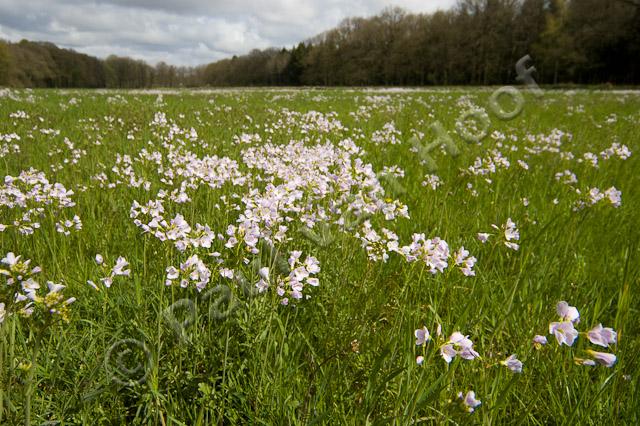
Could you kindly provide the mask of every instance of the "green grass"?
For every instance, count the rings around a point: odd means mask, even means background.
[[[31,167],[46,173],[48,180],[74,190],[75,207],[59,210],[47,208],[34,235],[22,235],[10,227],[0,234],[0,255],[12,252],[43,268],[37,279],[44,288],[46,280],[65,283],[64,296],[78,298],[70,307],[69,323],[57,323],[42,333],[26,319],[12,314],[2,324],[3,424],[25,423],[27,394],[31,392],[31,424],[372,424],[638,424],[638,384],[640,235],[639,156],[640,98],[639,93],[547,91],[540,100],[527,94],[523,112],[511,121],[501,121],[489,111],[492,129],[519,140],[503,142],[518,149],[499,148],[512,165],[485,178],[460,174],[497,144],[490,136],[480,144],[466,144],[455,131],[456,118],[467,108],[456,101],[465,96],[486,109],[492,88],[376,93],[354,90],[230,91],[165,93],[161,104],[156,103],[157,94],[78,91],[12,91],[13,97],[0,97],[0,135],[18,133],[20,150],[0,159],[1,176],[15,176]],[[124,184],[102,189],[92,177],[104,171],[113,182],[116,153],[137,156],[141,149],[165,151],[151,121],[160,110],[181,129],[196,129],[199,138],[184,145],[197,156],[215,155],[236,160],[255,188],[265,189],[242,161],[241,151],[252,145],[233,144],[234,135],[257,133],[277,146],[301,139],[307,146],[350,138],[366,152],[358,155],[377,172],[396,164],[405,171],[400,193],[383,181],[389,193],[406,204],[411,218],[388,222],[379,214],[370,219],[375,228],[387,227],[399,235],[401,245],[409,244],[413,232],[446,239],[452,250],[464,245],[478,260],[473,278],[452,269],[433,276],[420,263],[408,263],[395,252],[386,263],[369,261],[360,240],[330,224],[331,244],[318,244],[303,235],[295,218],[286,242],[275,247],[285,257],[293,249],[318,258],[320,286],[304,292],[313,296],[292,306],[281,306],[273,288],[260,296],[215,276],[204,291],[165,285],[165,268],[185,261],[188,255],[140,230],[128,215],[134,199],[144,205],[162,188],[170,190],[181,182],[161,183],[156,164],[133,162],[132,169],[151,184],[150,192]],[[549,322],[556,321],[555,304],[564,299],[581,312],[580,332],[600,323],[618,331],[618,344],[601,351],[618,355],[613,368],[576,365],[573,357],[584,357],[585,348],[597,349],[582,334],[573,347],[559,346],[551,334],[548,345],[537,351],[532,344],[534,334],[547,334]],[[202,185],[189,191],[191,203],[165,203],[168,219],[180,212],[190,224],[207,223],[218,234],[239,217],[221,197],[245,194],[248,186],[225,183],[220,189]],[[435,191],[420,185],[427,171],[408,141],[414,129],[432,140],[429,125],[439,120],[460,148],[459,157],[432,150],[443,185]],[[433,340],[426,346],[423,366],[414,361],[424,350],[415,346],[414,330],[426,325],[433,336],[439,323],[447,336],[457,330],[470,337],[482,359],[444,363]],[[575,212],[576,192],[553,177],[567,168],[577,175],[579,189],[615,187],[622,191],[622,206],[615,208],[605,201]],[[298,124],[286,121],[284,110],[334,112],[346,129],[304,133]],[[526,135],[550,134],[554,128],[573,135],[563,140],[561,151],[574,153],[575,159],[562,159],[556,152],[526,155]],[[100,252],[111,267],[119,255],[130,261],[131,277],[118,277],[110,288],[97,292],[86,282],[103,276],[93,257]],[[145,365],[129,377],[141,383],[128,385],[113,380],[114,357],[123,338],[139,340],[148,353],[133,345],[125,361]],[[475,235],[505,223],[510,216],[520,229],[520,250],[510,250],[493,237],[488,244],[480,244]],[[600,159],[598,169],[578,160],[586,151],[598,154],[616,141],[633,151],[629,159]],[[274,264],[274,257],[265,253],[255,256],[233,249],[222,254],[255,283],[257,275],[241,258]],[[216,320],[224,293],[206,293],[218,283],[229,283],[236,305],[232,315]],[[389,122],[395,122],[403,143],[375,145],[370,136]],[[84,227],[66,236],[55,231],[56,214],[70,219],[77,213]],[[465,412],[456,394],[473,390],[482,403],[473,414]],[[30,360],[36,339],[41,342],[31,380],[17,365]],[[519,375],[498,363],[514,352],[525,366]],[[55,167],[72,156],[64,138],[87,152],[74,164]],[[0,224],[11,224],[24,210],[0,206]],[[166,319],[169,312],[190,323],[177,334]],[[349,114],[368,104],[370,117],[358,120]],[[19,109],[29,114],[27,119],[8,118]],[[213,266],[213,258],[200,248],[199,256]],[[39,129],[59,129],[59,135],[44,135]],[[284,123],[269,134],[264,130],[282,119]],[[527,161],[529,171],[518,166],[517,159]],[[376,95],[386,96],[373,103],[365,98]]]

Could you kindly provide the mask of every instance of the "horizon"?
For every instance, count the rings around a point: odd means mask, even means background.
[[[255,49],[289,48],[335,27],[346,18],[374,16],[389,7],[399,7],[410,13],[431,13],[452,8],[457,0],[399,0],[395,1],[367,0],[352,2],[305,0],[294,5],[289,0],[272,0],[264,1],[246,0],[232,5],[202,0],[189,0],[177,6],[165,1],[153,2],[149,0],[99,0],[86,4],[76,0],[63,0],[51,4],[43,0],[20,2],[13,0],[0,0],[0,38],[15,43],[23,39],[39,42],[50,42],[59,47],[104,59],[111,55],[142,60],[151,65],[161,62],[177,66],[193,67],[247,54]],[[311,31],[309,23],[316,23]]]

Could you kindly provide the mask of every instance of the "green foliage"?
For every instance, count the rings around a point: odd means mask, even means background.
[[[541,101],[527,94],[524,114],[510,121],[492,120],[492,129],[517,138],[503,142],[518,148],[512,155],[529,163],[528,172],[516,164],[489,177],[465,177],[459,174],[498,142],[489,137],[481,144],[466,144],[454,132],[462,98],[487,106],[489,89],[419,91],[399,94],[336,90],[203,92],[165,93],[160,103],[157,94],[79,91],[12,91],[12,97],[0,98],[0,134],[20,134],[20,153],[9,153],[0,160],[0,176],[15,176],[33,166],[73,191],[83,229],[65,236],[55,231],[56,212],[47,210],[35,235],[20,235],[12,228],[0,233],[0,255],[11,251],[42,266],[46,278],[66,284],[65,295],[78,298],[69,308],[70,320],[44,336],[37,355],[31,354],[30,330],[20,321],[5,322],[0,330],[0,362],[13,367],[0,369],[5,410],[2,425],[22,422],[26,408],[19,389],[33,382],[32,424],[155,424],[178,425],[235,424],[637,424],[640,411],[637,384],[639,340],[640,214],[638,129],[640,101],[637,95],[581,91],[547,93]],[[240,157],[245,145],[232,144],[233,136],[255,131],[278,146],[295,139],[321,144],[351,138],[366,151],[362,158],[377,171],[396,164],[405,170],[400,198],[408,204],[411,217],[392,224],[405,241],[414,231],[444,238],[457,248],[463,244],[478,258],[476,278],[457,273],[433,275],[394,256],[386,263],[369,262],[360,241],[348,233],[337,233],[320,245],[301,234],[286,244],[317,256],[321,263],[320,286],[295,308],[280,305],[273,293],[251,298],[234,286],[237,307],[226,321],[209,315],[211,301],[193,289],[165,286],[166,267],[184,261],[180,253],[135,226],[130,216],[131,202],[152,199],[159,183],[155,165],[133,160],[133,168],[148,167],[145,178],[153,180],[154,191],[128,187],[128,179],[113,188],[100,188],[94,176],[113,167],[117,154],[135,157],[143,148],[151,151],[153,115],[160,110],[183,129],[195,128],[203,145],[190,145],[197,155]],[[534,334],[547,334],[548,321],[555,320],[555,303],[564,299],[581,309],[581,331],[601,322],[619,331],[618,362],[612,369],[574,365],[577,348],[558,348],[555,341],[538,351],[530,344]],[[448,367],[430,342],[423,366],[416,365],[415,329],[425,325],[434,333],[439,322],[448,334],[458,330],[470,335],[484,359],[471,362],[456,360]],[[426,171],[408,141],[413,129],[424,133],[436,118],[460,147],[458,157],[432,150],[443,186],[434,191],[421,185]],[[223,234],[233,212],[215,209],[222,196],[232,200],[236,189],[226,186],[220,189],[200,188],[191,203],[177,206],[190,223],[207,223]],[[554,173],[571,168],[584,186],[615,186],[623,192],[622,207],[596,206],[578,212],[571,210],[576,192],[554,180]],[[344,134],[315,134],[277,123],[295,111],[335,112],[345,127]],[[149,373],[141,383],[115,382],[105,365],[116,343],[129,338],[142,343],[120,359]],[[555,127],[574,135],[566,148],[577,156],[571,163],[550,151],[538,156],[526,154],[527,135],[548,134]],[[109,288],[96,291],[86,283],[102,276],[94,258],[97,252],[112,260],[122,254],[131,262],[131,277],[122,277]],[[520,251],[478,243],[475,233],[488,231],[511,216],[521,229]],[[633,153],[628,160],[609,159],[595,168],[576,159],[586,152],[598,153],[615,141],[627,144]],[[184,337],[166,324],[166,310],[181,298],[193,301],[194,317],[175,311],[177,322],[191,318]],[[400,145],[374,145],[371,135],[392,120],[403,134]],[[472,415],[462,410],[455,394],[472,388],[483,403]],[[494,362],[515,352],[524,362],[523,374],[514,374]],[[74,163],[65,138],[87,153]],[[0,223],[8,223],[9,211],[2,206]],[[22,109],[29,118],[7,118]],[[479,196],[473,197],[466,183],[471,183]],[[61,134],[45,133],[43,129],[59,129]]]
[[[0,86],[8,84],[9,80],[10,58],[9,49],[7,43],[0,39]]]

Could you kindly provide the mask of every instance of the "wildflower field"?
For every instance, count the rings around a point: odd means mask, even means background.
[[[521,90],[523,98],[500,96],[501,115],[492,107],[494,88],[425,90],[360,90],[62,91],[0,90],[0,424],[142,424],[183,425],[228,424],[635,424],[640,422],[638,389],[640,233],[639,161],[640,91],[551,90],[536,94]]]

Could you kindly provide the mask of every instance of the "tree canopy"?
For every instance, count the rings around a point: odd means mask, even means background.
[[[0,84],[18,87],[111,87],[115,88],[195,86],[352,85],[428,85],[497,84],[514,82],[516,61],[527,53],[532,56],[538,72],[536,80],[546,84],[561,83],[592,84],[597,83],[636,84],[640,82],[640,64],[634,60],[640,52],[640,0],[459,0],[454,9],[428,14],[412,14],[398,8],[388,8],[372,18],[346,18],[338,27],[289,48],[270,48],[196,67],[177,67],[161,62],[153,67],[140,60],[112,55],[103,60],[43,42],[22,41],[15,43],[0,42]]]

